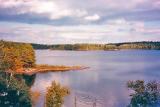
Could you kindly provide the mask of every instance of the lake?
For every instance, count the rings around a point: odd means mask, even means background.
[[[155,80],[160,81],[160,51],[154,50],[131,50],[109,51],[62,51],[40,50],[36,50],[36,56],[37,64],[61,65],[69,66],[78,65],[90,67],[89,69],[65,72],[61,72],[37,74],[34,85],[32,86],[32,90],[37,90],[41,92],[41,96],[39,100],[36,105],[36,107],[43,107],[45,91],[46,91],[46,87],[50,86],[51,82],[55,80],[55,81],[59,82],[62,86],[66,86],[70,88],[71,94],[65,98],[64,107],[74,107],[75,101],[77,106],[78,107],[94,107],[94,102],[96,102],[96,107],[126,107],[130,102],[130,91],[128,89],[126,84],[128,80],[145,80],[145,82]],[[76,102],[75,100],[76,97]]]

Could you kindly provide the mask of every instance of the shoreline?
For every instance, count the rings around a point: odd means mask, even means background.
[[[39,73],[56,72],[63,72],[75,70],[80,70],[89,69],[89,67],[81,66],[59,66],[45,65],[37,65],[36,67],[32,68],[23,68],[16,70],[16,73],[19,74],[33,75]]]
[[[56,49],[58,50],[54,49],[55,50],[51,49],[34,49],[37,50],[44,50],[57,51],[78,51],[76,52],[81,51],[117,51],[130,50],[134,50],[132,51],[137,50],[143,50],[141,51],[145,50],[148,51],[146,50],[150,51],[151,50],[160,51],[159,49],[115,49],[101,50],[60,50]]]

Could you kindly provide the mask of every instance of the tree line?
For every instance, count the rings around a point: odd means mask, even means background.
[[[128,49],[139,49],[154,50],[160,50],[160,42],[127,42],[125,43],[118,43],[102,44],[58,44],[52,45],[36,44],[30,44],[32,45],[34,49],[45,49],[60,50],[113,50]]]

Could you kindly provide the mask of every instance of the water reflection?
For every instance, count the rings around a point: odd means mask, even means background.
[[[76,92],[84,93],[95,96],[95,97],[100,96],[100,98],[104,99],[105,103],[103,106],[97,106],[100,107],[126,107],[130,101],[128,88],[126,88],[126,82],[129,80],[143,80],[148,81],[155,80],[159,81],[160,71],[159,73],[160,67],[160,51],[147,51],[143,50],[143,51],[138,50],[130,51],[93,51],[95,52],[89,51],[56,51],[44,50],[36,51],[36,59],[38,64],[61,65],[67,65],[71,66],[76,65],[88,66],[91,68],[81,71],[73,71],[69,72],[57,73],[53,73],[37,74],[35,83],[32,87],[32,90],[36,90],[40,91],[42,96],[36,105],[36,107],[43,107],[45,99],[44,98],[46,93],[46,87],[50,86],[51,82],[55,80],[64,86],[68,86],[71,90],[71,94],[65,98],[64,107],[74,107],[74,100]],[[87,106],[79,103],[78,107],[90,107],[92,106]]]
[[[88,94],[80,92],[76,92],[75,95],[74,99],[74,103],[75,107],[77,107],[83,104],[83,107],[85,104],[85,107],[89,107],[87,106],[92,107],[90,106],[95,107],[102,107],[103,106],[105,102],[104,99],[103,99],[100,97],[95,96]]]
[[[130,105],[129,103],[128,107],[159,107],[160,105],[160,83],[159,83],[156,81],[152,81],[145,84],[146,83],[142,80],[139,80],[135,81],[129,81],[127,84],[128,88],[132,90],[133,91],[134,91],[131,95],[130,93],[131,98]]]

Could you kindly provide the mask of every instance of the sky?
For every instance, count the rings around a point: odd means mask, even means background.
[[[59,44],[88,43],[114,43],[123,42],[146,41],[160,41],[160,0],[0,0],[0,40],[14,41],[21,42],[49,44]]]

